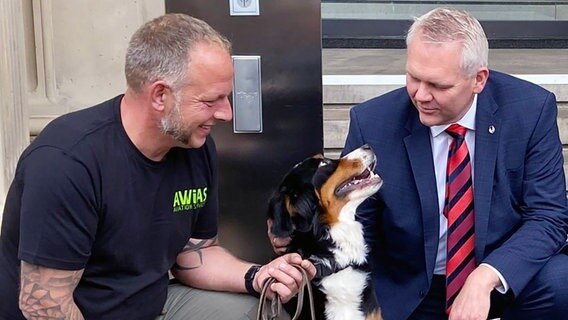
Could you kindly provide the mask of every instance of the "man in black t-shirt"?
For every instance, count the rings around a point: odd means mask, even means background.
[[[296,295],[302,274],[289,264],[301,264],[312,278],[316,271],[313,265],[296,254],[285,255],[262,267],[239,260],[222,248],[217,241],[218,177],[215,144],[208,134],[217,121],[231,121],[232,112],[228,97],[232,89],[233,72],[229,42],[203,21],[181,14],[168,14],[144,24],[132,37],[126,55],[126,76],[128,87],[124,94],[93,107],[65,115],[51,122],[22,154],[6,201],[0,241],[0,319],[183,319],[187,318],[244,319],[254,314],[257,299],[251,296],[260,291],[262,284],[270,275],[277,280],[270,288],[269,297],[277,293],[285,301]],[[181,283],[168,286],[168,270]]]

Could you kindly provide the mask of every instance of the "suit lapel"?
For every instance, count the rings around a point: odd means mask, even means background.
[[[500,134],[501,124],[500,119],[495,118],[495,113],[498,107],[486,88],[478,97],[476,116],[474,175],[474,200],[475,216],[476,256],[479,262],[484,256],[484,250],[487,237],[487,232],[490,209],[497,153]]]
[[[439,212],[435,173],[433,169],[433,162],[429,128],[420,123],[417,113],[412,106],[412,109],[406,127],[410,134],[404,138],[404,141],[418,193],[422,212],[422,218],[424,234],[425,252],[426,262],[428,277],[431,278],[435,263],[438,245],[439,231]]]

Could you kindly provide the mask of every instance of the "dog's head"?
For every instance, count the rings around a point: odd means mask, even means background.
[[[278,237],[294,236],[299,233],[317,235],[319,226],[331,226],[341,220],[349,219],[353,220],[356,207],[366,199],[378,191],[382,184],[382,179],[373,172],[376,162],[376,157],[371,148],[366,145],[353,151],[340,159],[331,159],[318,155],[304,160],[296,165],[286,174],[269,203],[268,217],[274,220],[271,232]]]

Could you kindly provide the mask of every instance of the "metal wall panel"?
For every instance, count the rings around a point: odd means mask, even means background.
[[[259,16],[229,16],[229,0],[194,0],[190,1],[166,0],[166,12],[182,12],[204,20],[229,38],[233,44],[233,55],[257,55],[261,57],[262,121],[262,133],[234,133],[232,124],[218,124],[213,130],[220,161],[220,242],[239,257],[260,262],[266,261],[273,256],[266,234],[266,214],[268,198],[283,176],[294,164],[307,157],[323,151],[321,44],[320,0],[288,0],[284,1],[260,0]]]

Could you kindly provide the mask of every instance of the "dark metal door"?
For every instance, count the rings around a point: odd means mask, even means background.
[[[260,55],[261,70],[262,132],[252,133],[234,133],[233,123],[219,124],[213,129],[213,136],[216,141],[220,164],[220,225],[219,236],[222,244],[240,258],[258,262],[265,262],[273,255],[266,233],[266,214],[268,198],[286,171],[299,161],[316,153],[323,152],[322,89],[320,0],[260,0],[258,16],[230,16],[229,11],[229,0],[166,0],[166,12],[181,12],[204,20],[231,40],[233,47],[233,55]]]

